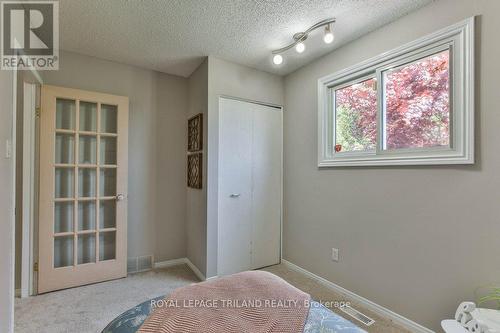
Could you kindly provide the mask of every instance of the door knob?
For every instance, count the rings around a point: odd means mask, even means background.
[[[116,197],[116,201],[120,201],[124,200],[125,196],[122,194],[118,194]]]
[[[235,193],[231,194],[230,195],[231,198],[236,198],[240,197],[241,194],[237,193],[239,194],[233,194]]]

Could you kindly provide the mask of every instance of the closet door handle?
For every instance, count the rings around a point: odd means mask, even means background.
[[[231,196],[228,197],[232,198],[236,198],[240,197],[241,194],[237,193],[239,194],[233,194],[235,193],[229,195]]]

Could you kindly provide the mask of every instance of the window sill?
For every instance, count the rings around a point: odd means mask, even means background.
[[[371,156],[364,158],[361,157],[357,158],[351,158],[323,159],[318,162],[318,167],[321,168],[344,167],[362,166],[404,166],[427,165],[443,165],[474,164],[474,157],[458,156],[432,157],[415,157],[401,158],[400,156],[396,157],[389,157],[383,156],[375,157]]]

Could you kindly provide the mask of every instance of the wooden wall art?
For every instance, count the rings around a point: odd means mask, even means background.
[[[202,153],[196,153],[188,155],[187,185],[191,188],[200,189],[202,188]]]
[[[199,151],[203,149],[203,114],[200,113],[193,117],[188,120],[188,152],[194,152]]]

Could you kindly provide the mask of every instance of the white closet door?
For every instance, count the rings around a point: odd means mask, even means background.
[[[280,260],[281,226],[281,215],[282,143],[282,114],[281,109],[257,104],[253,104],[253,133],[252,156],[252,176],[253,180],[252,207],[253,242],[252,251],[252,269],[278,264]]]
[[[251,104],[221,98],[220,104],[219,123],[219,201],[219,274],[226,275],[246,270],[251,266],[251,237],[252,233],[251,216],[251,191],[252,185],[251,169],[252,115]]]
[[[240,101],[220,98],[219,127],[219,255],[218,259],[219,275],[225,275],[250,269],[254,269],[279,263],[280,259],[281,211],[282,130],[282,114],[281,109]]]

